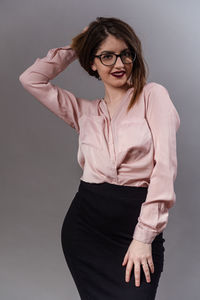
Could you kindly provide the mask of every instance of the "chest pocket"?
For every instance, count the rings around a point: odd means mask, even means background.
[[[142,151],[148,151],[151,146],[152,141],[152,137],[151,132],[145,118],[136,118],[135,116],[133,120],[124,121],[119,124],[118,133],[118,148],[119,152],[124,151],[126,151],[132,148],[135,150]]]
[[[83,146],[93,147],[97,149],[102,149],[103,147],[103,133],[104,123],[105,121],[103,116],[98,116],[92,115],[88,116],[86,115],[82,115],[79,119],[80,132],[79,135],[79,144]]]

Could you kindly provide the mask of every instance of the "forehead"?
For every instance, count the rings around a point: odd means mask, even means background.
[[[109,35],[101,44],[98,50],[98,52],[101,51],[108,51],[119,52],[128,47],[125,41],[121,39],[116,38],[115,36]]]

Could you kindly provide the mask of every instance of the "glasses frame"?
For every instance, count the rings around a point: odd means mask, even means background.
[[[102,64],[106,66],[111,66],[115,65],[115,64],[119,56],[123,64],[130,64],[134,62],[136,58],[136,53],[137,52],[133,51],[128,50],[131,52],[131,56],[133,53],[135,54],[133,58],[133,55],[132,57],[132,61],[128,63],[123,61],[122,56],[125,52],[124,50],[123,52],[119,54],[111,53],[107,52],[109,53],[105,53],[98,55],[93,55],[93,57],[95,57],[99,58]],[[102,62],[102,56],[107,54],[111,54],[115,55],[115,60],[113,64],[110,64],[108,65]]]

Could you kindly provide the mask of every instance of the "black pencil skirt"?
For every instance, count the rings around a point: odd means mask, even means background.
[[[145,200],[147,195],[148,187],[125,186],[113,184],[107,182],[99,183],[90,183],[80,180],[80,184],[77,192],[67,212],[62,225],[61,234],[61,243],[65,259],[74,281],[81,299],[86,300],[151,300],[155,299],[157,289],[161,273],[163,271],[164,255],[165,249],[163,245],[164,241],[163,232],[156,236],[152,243],[152,256],[154,264],[155,273],[150,273],[151,279],[150,283],[146,282],[144,271],[141,266],[140,287],[135,286],[134,269],[134,264],[131,272],[130,281],[126,283],[125,278],[126,265],[122,266],[123,259],[133,238],[133,233],[140,213],[141,205]]]

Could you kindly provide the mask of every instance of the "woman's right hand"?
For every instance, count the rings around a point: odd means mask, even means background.
[[[90,27],[88,26],[84,27],[84,28],[81,33],[86,32],[84,31],[88,31],[86,30]]]
[[[152,256],[152,245],[151,243],[149,244],[138,241],[133,238],[133,239],[125,255],[122,265],[123,266],[127,265],[126,268],[125,281],[129,283],[130,280],[132,269],[134,269],[135,286],[140,286],[140,282],[141,280],[140,276],[141,272],[141,265],[143,268],[147,283],[151,282],[150,270],[153,274],[154,272],[154,264]]]

